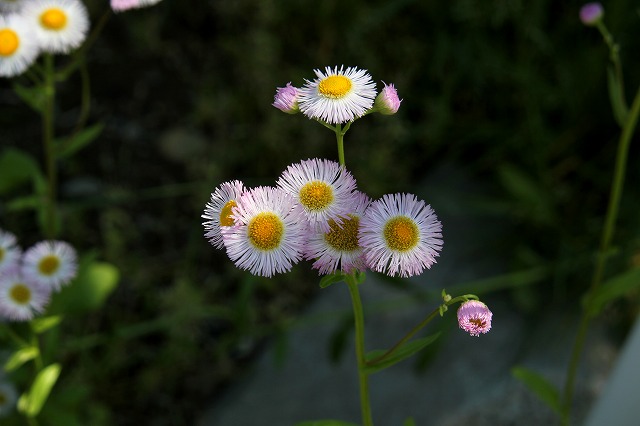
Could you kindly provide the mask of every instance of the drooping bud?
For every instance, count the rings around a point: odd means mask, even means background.
[[[290,84],[292,83],[290,82],[284,87],[278,87],[274,99],[273,106],[288,114],[295,114],[299,112],[298,103],[298,89]]]

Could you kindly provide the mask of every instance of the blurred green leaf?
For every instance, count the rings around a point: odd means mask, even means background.
[[[13,371],[17,369],[26,363],[33,359],[37,357],[39,353],[39,349],[34,346],[28,346],[15,351],[7,361],[4,366],[4,370],[8,372]]]
[[[295,426],[359,426],[353,423],[336,420],[318,420],[316,421],[307,421],[295,424]]]
[[[97,139],[97,138],[101,133],[104,127],[103,123],[97,123],[69,137],[69,138],[56,141],[56,146],[58,147],[57,158],[60,159],[68,157]]]
[[[329,358],[332,363],[338,363],[345,352],[347,345],[347,340],[354,325],[352,315],[345,315],[337,325],[330,336],[329,345]]]
[[[336,273],[329,274],[324,276],[320,281],[319,285],[322,289],[328,287],[333,284],[339,282],[344,281],[345,277],[344,273],[338,272],[334,272]]]
[[[41,86],[27,87],[14,82],[13,87],[14,92],[28,105],[34,110],[39,113],[42,111],[45,99],[45,95],[44,90]]]
[[[634,289],[640,288],[640,268],[635,268],[611,278],[605,282],[589,297],[584,300],[588,303],[586,308],[590,316],[595,316],[601,311],[605,304],[624,295]]]
[[[416,339],[403,345],[390,356],[372,365],[365,366],[365,372],[371,374],[380,371],[406,359],[432,343],[440,336],[440,332],[435,334],[421,338]],[[369,362],[383,355],[388,350],[375,350],[367,353],[365,357],[368,363]]]
[[[18,410],[25,415],[32,418],[38,415],[49,396],[51,390],[57,381],[62,367],[58,364],[51,364],[40,371],[36,377],[30,390],[19,397],[18,406]]]
[[[0,155],[0,193],[4,193],[23,183],[31,180],[36,175],[40,175],[39,167],[35,159],[22,151],[15,149],[5,149]]]
[[[533,371],[523,367],[514,367],[511,371],[513,376],[524,384],[553,410],[559,414],[561,410],[560,396],[557,388],[541,375]]]
[[[551,224],[555,217],[551,194],[548,193],[537,181],[515,166],[510,164],[503,164],[498,169],[498,176],[503,186],[510,194],[517,203],[521,211],[528,215],[535,223]]]
[[[42,317],[31,320],[31,325],[32,329],[36,334],[40,334],[58,325],[62,321],[62,317],[58,315]]]
[[[404,423],[403,422],[403,426],[416,426],[416,424],[413,418],[409,417],[411,418],[406,419]]]

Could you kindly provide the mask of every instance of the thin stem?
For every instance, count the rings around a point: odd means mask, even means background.
[[[55,96],[54,65],[52,53],[44,56],[45,77],[44,86],[44,94],[45,98],[42,112],[43,142],[43,146],[47,179],[47,196],[45,206],[45,234],[47,238],[51,239],[55,238],[56,232],[56,197],[57,175],[54,140],[54,102]]]
[[[633,101],[632,108],[625,124],[619,141],[613,178],[607,212],[591,286],[587,294],[587,302],[601,284],[609,249],[615,229],[624,182],[629,147],[632,136],[635,130],[640,112],[640,87]],[[583,348],[590,320],[588,309],[584,309],[582,315],[577,335],[573,348],[564,389],[564,395],[562,419],[563,426],[569,424],[574,387],[578,365]]]
[[[622,103],[625,110],[627,109],[627,104],[625,99],[624,90],[624,83],[621,63],[619,55],[619,46],[614,41],[613,37],[604,24],[600,19],[596,26],[601,34],[609,49],[610,53],[610,60],[614,65],[616,76],[617,81],[620,87],[619,89],[620,91]]]
[[[353,275],[347,275],[346,280],[350,293],[352,301],[355,327],[355,348],[358,367],[360,394],[360,401],[363,426],[373,426],[370,402],[368,383],[368,375],[365,371],[366,362],[365,357],[364,324],[364,313],[357,282]]]
[[[335,130],[337,140],[337,144],[339,161],[340,165],[345,166],[346,166],[345,162],[344,151],[344,131],[343,133],[341,124],[337,124]]]

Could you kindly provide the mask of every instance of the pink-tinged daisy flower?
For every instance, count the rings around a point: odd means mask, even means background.
[[[470,334],[472,336],[479,336],[480,333],[485,334],[491,330],[492,313],[484,303],[476,300],[469,300],[460,305],[457,312],[459,327]]]
[[[273,106],[288,114],[295,114],[301,111],[298,106],[298,89],[290,84],[292,82],[288,82],[285,87],[278,87],[274,98]]]
[[[0,274],[1,274],[11,269],[18,267],[21,258],[22,252],[19,246],[17,246],[15,235],[9,232],[4,231],[0,229]]]
[[[310,118],[323,121],[332,124],[337,124],[352,121],[362,116],[372,107],[376,94],[375,84],[366,70],[360,70],[354,67],[350,67],[345,70],[336,66],[332,71],[330,67],[325,67],[325,72],[314,70],[317,77],[314,81],[305,80],[305,85],[299,90],[298,105],[303,114]]]
[[[378,95],[375,100],[375,107],[376,111],[384,115],[391,115],[395,114],[398,110],[402,101],[398,96],[397,91],[393,84],[387,85],[384,82],[384,87]]]
[[[111,0],[111,8],[116,12],[125,11],[130,9],[139,8],[150,6],[154,5],[160,2],[162,0]]]
[[[269,277],[275,274],[289,271],[293,265],[301,260],[304,246],[306,242],[308,228],[302,210],[293,197],[278,188],[264,187],[258,187],[245,192],[237,201],[237,205],[233,209],[234,226],[221,229],[228,256],[239,268],[246,270],[255,275]]]
[[[353,208],[346,216],[342,217],[340,226],[333,220],[329,220],[330,232],[315,232],[310,237],[305,250],[305,258],[309,260],[315,260],[312,267],[319,270],[319,274],[327,274],[332,273],[339,269],[346,273],[350,273],[354,270],[366,270],[366,265],[363,250],[359,243],[360,221],[371,200],[366,194],[355,191],[354,196]]]
[[[34,0],[27,3],[20,13],[32,23],[34,34],[42,51],[53,53],[67,53],[80,46],[85,39],[90,25],[88,12],[84,4],[79,0]]]
[[[18,397],[18,393],[15,387],[12,383],[5,381],[0,382],[0,417],[5,417],[12,412],[15,407]]]
[[[346,216],[351,211],[354,197],[352,193],[356,187],[356,181],[347,170],[336,162],[315,158],[288,166],[277,181],[277,185],[295,198],[302,207],[313,231],[329,232],[331,228],[328,222],[332,220],[340,224],[341,218]]]
[[[8,14],[12,13],[19,12],[22,7],[28,0],[0,0],[0,13]]]
[[[75,249],[67,243],[60,241],[41,241],[27,250],[24,254],[23,258],[22,271],[26,280],[42,285],[54,291],[59,291],[62,286],[67,284],[76,276],[77,268],[77,257]]]
[[[200,217],[207,220],[203,224],[205,231],[205,236],[214,247],[220,249],[225,248],[221,231],[221,227],[226,227],[235,225],[232,216],[232,210],[237,204],[237,200],[245,191],[244,184],[238,180],[222,183],[211,195],[211,199],[205,206],[204,214]]]
[[[50,294],[49,288],[28,280],[24,276],[18,268],[16,268],[0,275],[0,316],[15,321],[27,321],[33,318],[35,314],[42,312],[49,300]]]
[[[402,277],[407,277],[419,274],[436,262],[436,258],[443,245],[441,230],[442,226],[431,207],[411,194],[388,194],[373,202],[366,211],[361,221],[361,233],[360,243],[365,252],[367,265],[373,270],[386,273],[391,276],[398,274]]]
[[[12,14],[5,16],[0,14],[0,77],[10,77],[18,75],[26,71],[29,67],[36,59],[39,53],[39,48],[37,43],[32,34],[34,30],[26,19],[19,15]]]
[[[582,23],[588,26],[594,26],[603,18],[604,14],[604,10],[602,5],[598,2],[591,2],[593,3],[588,3],[582,6],[579,13],[579,16]]]

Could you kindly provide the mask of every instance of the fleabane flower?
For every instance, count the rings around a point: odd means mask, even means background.
[[[79,0],[32,0],[23,7],[21,14],[31,21],[34,33],[41,50],[50,53],[67,53],[80,46],[85,39],[90,25],[88,12],[85,5]]]
[[[375,110],[380,113],[384,115],[391,115],[396,114],[398,110],[402,101],[398,97],[397,91],[393,84],[387,85],[384,82],[384,87],[381,91],[377,96],[374,103]]]
[[[367,195],[356,190],[353,195],[354,199],[350,212],[341,218],[341,223],[339,224],[333,220],[329,220],[330,231],[326,232],[316,232],[311,235],[305,249],[305,259],[314,261],[311,268],[318,269],[320,275],[332,273],[339,269],[347,274],[357,270],[362,271],[366,269],[364,254],[362,248],[359,243],[360,223],[362,217],[371,200]]]
[[[298,105],[303,114],[310,118],[320,120],[330,124],[346,123],[362,116],[372,107],[376,94],[375,84],[366,70],[360,70],[355,67],[349,67],[345,70],[336,66],[333,70],[327,66],[324,73],[318,69],[314,70],[317,78],[311,81],[305,79],[305,85],[299,90]]]
[[[35,314],[42,312],[49,300],[51,292],[49,288],[29,280],[24,276],[19,268],[15,268],[10,271],[0,274],[0,316],[13,321],[27,321],[33,318]]]
[[[298,106],[298,89],[290,84],[292,83],[290,82],[283,87],[278,87],[274,96],[274,101],[272,105],[277,108],[286,113],[291,114],[295,114],[301,111]]]
[[[343,218],[351,211],[354,197],[352,193],[356,187],[355,180],[345,167],[333,161],[315,158],[307,160],[288,166],[277,181],[277,186],[293,196],[302,207],[312,229],[328,233],[331,229],[328,220],[332,220],[339,224]]]
[[[261,186],[247,191],[237,200],[237,204],[232,210],[232,216],[236,226],[221,227],[224,242],[229,258],[241,269],[247,270],[252,274],[266,277],[270,277],[277,273],[287,272],[302,259],[304,246],[306,242],[308,226],[304,218],[303,212],[293,197],[281,189]]]
[[[602,4],[598,2],[592,2],[586,4],[582,6],[579,12],[579,16],[582,23],[588,26],[594,26],[603,18],[604,14],[604,10]]]
[[[201,217],[206,220],[203,224],[205,231],[205,236],[214,247],[220,249],[224,247],[223,236],[222,238],[221,227],[233,226],[232,210],[237,204],[237,200],[245,191],[244,184],[238,180],[227,182],[220,185],[211,195],[210,201],[206,204],[204,213]]]
[[[460,328],[467,332],[472,336],[478,337],[480,333],[485,334],[491,330],[492,313],[484,303],[476,300],[468,300],[460,305],[457,312],[458,323]]]
[[[20,248],[17,244],[15,235],[9,232],[0,229],[0,274],[14,268],[18,267],[21,257],[22,252]]]
[[[22,272],[26,280],[42,285],[54,291],[59,291],[62,286],[67,284],[76,276],[77,268],[77,255],[75,249],[67,243],[62,241],[41,241],[25,251],[23,257]]]
[[[435,263],[443,244],[441,231],[442,226],[431,207],[411,194],[388,194],[373,202],[367,209],[361,221],[360,245],[364,248],[367,265],[373,270],[393,276],[410,277],[421,273]]]
[[[15,407],[18,397],[18,393],[15,387],[12,383],[3,380],[0,384],[0,417],[5,417],[12,412]]]
[[[150,6],[154,5],[160,2],[162,0],[111,0],[110,4],[112,9],[116,12],[125,11],[130,9],[139,8]]]
[[[18,75],[26,71],[29,67],[37,58],[39,51],[38,42],[34,39],[32,34],[34,30],[28,21],[21,16],[16,14],[0,15],[0,77],[10,77]]]

